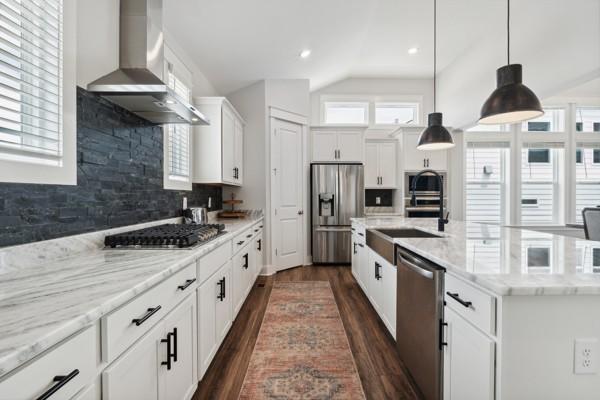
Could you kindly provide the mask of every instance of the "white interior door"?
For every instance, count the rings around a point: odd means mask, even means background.
[[[272,239],[273,263],[276,269],[280,270],[302,265],[303,261],[304,238],[303,213],[303,162],[302,135],[303,127],[299,124],[272,118],[271,123],[271,170],[272,211],[273,231]]]

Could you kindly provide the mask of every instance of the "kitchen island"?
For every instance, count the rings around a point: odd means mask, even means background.
[[[394,238],[395,244],[433,262],[446,270],[445,279],[444,342],[444,399],[595,399],[600,391],[600,379],[597,368],[581,368],[581,358],[575,354],[587,346],[593,347],[592,364],[597,365],[598,340],[600,333],[600,243],[540,232],[489,225],[450,221],[445,232],[437,232],[437,219],[400,218],[362,218],[353,220],[354,237],[356,252],[353,259],[353,273],[391,333],[395,337],[395,301],[384,289],[397,290],[389,281],[396,278],[394,263],[387,263],[367,246],[363,238],[367,229],[416,228],[442,237],[436,238]]]

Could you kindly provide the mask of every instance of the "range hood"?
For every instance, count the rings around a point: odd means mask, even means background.
[[[174,124],[209,125],[209,120],[186,100],[165,84],[164,37],[162,27],[163,13],[162,0],[120,0],[120,53],[119,69],[100,78],[88,85],[88,90],[95,93],[151,122],[159,124]]]

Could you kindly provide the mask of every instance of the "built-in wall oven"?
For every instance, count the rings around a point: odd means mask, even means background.
[[[439,217],[440,189],[439,181],[435,175],[423,174],[417,181],[415,193],[416,195],[416,205],[410,203],[413,183],[418,172],[405,172],[404,208],[406,217],[428,218]],[[442,177],[444,193],[446,197],[447,192],[447,175],[443,172],[439,172],[440,176]],[[444,207],[447,208],[447,199],[445,196],[444,201]]]

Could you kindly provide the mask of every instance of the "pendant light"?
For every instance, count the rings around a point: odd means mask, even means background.
[[[422,150],[445,150],[455,146],[451,133],[442,125],[442,113],[436,112],[436,77],[437,27],[437,0],[434,0],[434,41],[434,55],[433,70],[434,74],[433,83],[434,87],[433,89],[434,111],[428,115],[428,126],[421,134],[418,141],[417,149]]]
[[[522,64],[510,64],[510,0],[507,0],[507,65],[497,69],[497,87],[483,105],[479,122],[481,124],[507,124],[520,122],[536,118],[544,114],[541,104],[535,93],[526,86],[522,84]]]

